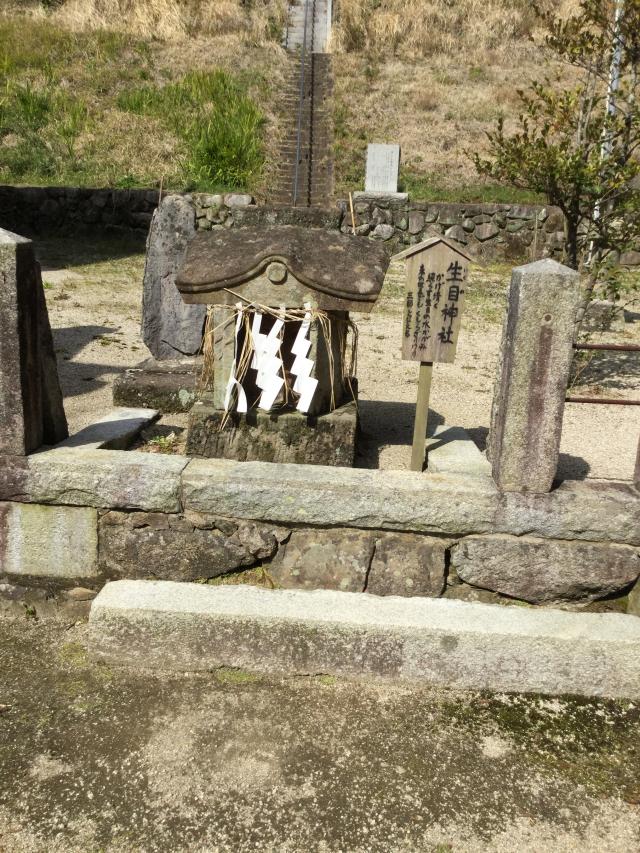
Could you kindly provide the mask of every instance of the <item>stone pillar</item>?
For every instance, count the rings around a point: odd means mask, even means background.
[[[42,284],[39,265],[36,261],[31,241],[0,228],[0,455],[26,455],[44,444],[54,444],[66,438],[68,434],[57,370],[57,366]]]
[[[185,304],[174,282],[184,258],[188,244],[195,235],[195,210],[191,202],[182,196],[170,195],[165,198],[154,214],[148,237],[143,286],[142,319],[142,337],[151,354],[158,360],[171,359],[196,355],[200,349],[206,312],[206,305]]]
[[[577,272],[550,259],[546,259],[515,268],[512,274],[493,401],[488,450],[495,482],[502,491],[543,493],[550,491],[557,469],[565,399],[572,357],[575,321],[581,298],[580,276]]]
[[[637,452],[635,467],[634,472],[634,478],[633,478],[635,486],[640,489],[640,439],[639,437]]]

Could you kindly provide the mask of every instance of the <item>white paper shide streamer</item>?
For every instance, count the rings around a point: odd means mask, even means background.
[[[307,357],[312,344],[308,336],[311,322],[310,303],[305,303],[304,307],[306,312],[291,350],[295,357],[291,371],[296,377],[293,390],[300,395],[296,409],[305,414],[309,409],[319,380],[310,376],[315,362]]]
[[[251,366],[257,371],[256,385],[262,390],[258,406],[264,410],[270,411],[284,385],[284,378],[279,375],[284,366],[279,355],[281,344],[280,333],[284,324],[281,319],[275,319],[272,327],[266,335],[260,331],[264,315],[257,311],[254,314],[251,334],[254,352]]]
[[[256,371],[256,385],[261,391],[258,406],[261,410],[271,411],[285,384],[284,367],[281,355],[284,320],[277,316],[267,334],[262,331],[265,314],[256,309],[252,314],[251,328],[245,327],[251,344],[251,368]],[[303,413],[308,413],[319,381],[311,376],[315,361],[307,357],[312,345],[309,335],[312,320],[311,303],[304,303],[305,313],[291,350],[294,360],[290,371],[295,378],[293,390],[299,397],[296,408]],[[239,352],[239,334],[248,314],[241,303],[237,303],[234,348],[234,361],[227,384],[224,403],[226,412],[232,407],[233,391],[237,390],[236,411],[245,414],[248,410],[247,396],[242,384],[242,375],[238,380],[238,369],[244,374],[246,367],[239,367],[239,363],[246,364],[243,354]],[[285,308],[280,310],[284,318]]]

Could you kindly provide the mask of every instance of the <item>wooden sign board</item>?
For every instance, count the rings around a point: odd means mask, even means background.
[[[409,248],[395,257],[404,259],[406,284],[403,321],[402,359],[423,362],[454,362],[465,297],[470,263],[469,257],[441,238],[435,237]]]

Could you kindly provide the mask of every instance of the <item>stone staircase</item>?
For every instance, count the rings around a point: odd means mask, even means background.
[[[287,118],[287,133],[280,150],[280,159],[276,174],[271,201],[276,205],[324,207],[328,204],[333,192],[332,141],[333,135],[330,106],[333,88],[330,55],[326,52],[329,29],[329,9],[327,0],[309,0],[306,39],[303,58],[305,4],[301,3],[291,4],[285,42],[285,47],[298,55],[292,65],[290,76],[282,94],[281,107]]]

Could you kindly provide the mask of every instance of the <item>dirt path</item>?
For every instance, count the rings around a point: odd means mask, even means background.
[[[86,625],[0,616],[0,850],[7,853],[197,853],[272,853],[540,853],[629,853],[640,846],[640,779],[637,758],[638,709],[634,703],[467,693],[326,677],[287,678],[263,677],[236,670],[170,676],[92,665],[87,656]]]
[[[118,372],[146,358],[148,354],[139,336],[143,245],[120,240],[99,242],[60,240],[39,243],[48,305],[54,332],[70,427],[77,430],[107,411],[111,405],[111,385]],[[359,382],[364,441],[358,459],[359,466],[397,469],[408,468],[417,385],[417,365],[400,360],[401,301],[399,292],[386,292],[370,316],[354,316],[360,329]],[[482,449],[486,440],[509,267],[475,271],[455,364],[435,366],[431,402],[430,425],[445,423],[464,427]],[[568,404],[565,412],[560,476],[629,479],[633,468],[640,429],[640,407]],[[599,369],[584,377],[591,383],[575,392],[640,398],[640,359],[617,355],[598,358]],[[602,340],[640,342],[640,317],[625,324],[625,331],[599,336]],[[172,416],[165,419],[168,429],[184,427],[185,418]],[[619,372],[624,361],[627,373]]]

